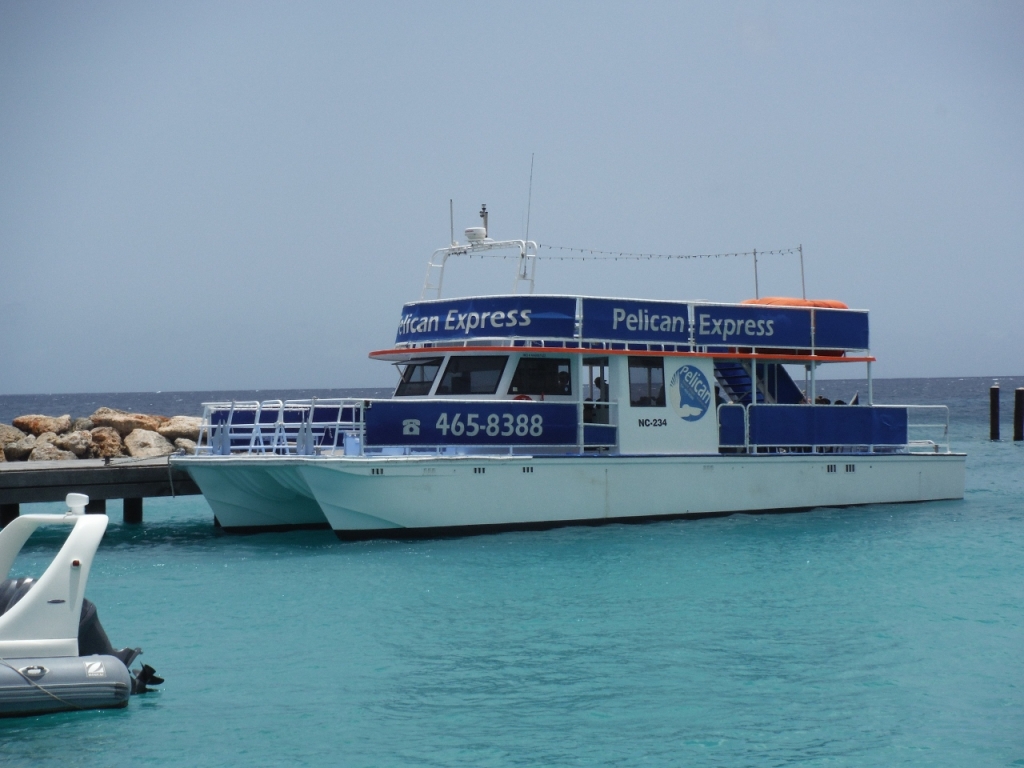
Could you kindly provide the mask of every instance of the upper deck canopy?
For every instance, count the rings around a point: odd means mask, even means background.
[[[869,350],[868,312],[863,310],[666,301],[550,295],[504,295],[414,302],[405,304],[396,336],[396,348],[404,349],[471,342],[508,344],[511,340],[561,342],[566,346],[603,342],[622,344],[663,344],[701,348],[743,347],[794,351],[799,354]]]

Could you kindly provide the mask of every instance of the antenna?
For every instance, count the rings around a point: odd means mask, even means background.
[[[486,208],[486,204],[484,203],[481,208],[479,215],[483,222],[484,234],[484,238],[488,237],[488,213]]]
[[[534,153],[531,153],[531,164],[529,184],[526,229],[524,240],[529,241],[529,235],[530,215],[532,200],[532,182],[534,162]]]
[[[804,268],[803,253],[802,244],[800,244],[798,248],[800,260],[801,281],[802,293],[802,298],[806,300],[806,293],[804,275]]]
[[[454,237],[453,211],[453,201],[451,198],[449,202],[450,206],[450,242],[453,247],[456,243]]]
[[[758,276],[757,267],[757,253],[756,248],[753,251],[754,270],[755,284],[755,298],[759,298]]]

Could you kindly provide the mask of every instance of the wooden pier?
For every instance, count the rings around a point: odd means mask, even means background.
[[[167,456],[149,459],[118,458],[109,460],[97,459],[66,461],[26,462],[0,462],[0,527],[17,517],[22,503],[63,501],[69,492],[85,493],[91,498],[86,512],[105,513],[107,499],[124,499],[123,516],[125,524],[142,522],[143,499],[164,496],[196,495],[202,493],[186,472],[171,467]]]

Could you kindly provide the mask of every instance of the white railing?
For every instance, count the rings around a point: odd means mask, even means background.
[[[441,299],[444,274],[447,261],[451,256],[472,255],[480,255],[492,251],[515,250],[519,252],[516,275],[513,287],[513,294],[519,294],[521,285],[527,286],[526,293],[532,294],[534,290],[534,280],[536,260],[538,247],[536,242],[525,240],[513,240],[497,241],[488,239],[473,241],[463,244],[456,244],[434,251],[429,260],[423,287],[421,293],[421,299]]]
[[[908,413],[908,448],[910,452],[946,453],[950,452],[949,434],[949,407],[944,405],[907,405]],[[919,439],[912,439],[911,429],[926,434],[931,431],[932,437],[923,437]],[[920,413],[922,418],[926,418],[930,421],[915,423],[912,418],[915,412]]]
[[[314,400],[294,400],[240,401],[205,403],[203,421],[195,455],[228,455],[232,453],[291,455],[315,455],[334,452],[344,445],[345,435],[361,437],[363,430],[362,411],[366,400],[328,398]]]
[[[345,455],[429,453],[442,455],[523,448],[555,450],[556,446],[548,445],[493,444],[420,446],[406,445],[367,447],[364,411],[377,400],[333,399],[245,401],[206,403],[196,455],[292,455],[301,456],[334,455],[340,452]],[[905,408],[907,412],[907,442],[899,444],[802,443],[789,440],[758,444],[751,440],[751,408],[763,409],[784,407],[831,408],[869,408],[873,406],[809,406],[725,403],[718,406],[718,424],[722,424],[723,418],[742,419],[742,434],[728,441],[720,440],[720,446],[744,453],[775,452],[818,453],[949,453],[949,412],[947,406],[874,406],[878,408]],[[617,430],[617,402],[577,402],[580,417],[577,441],[562,446],[582,453],[588,448],[613,448],[617,440],[586,440],[586,426]],[[612,423],[601,423],[595,419],[603,417]],[[454,405],[463,402],[444,399]],[[494,401],[467,401],[481,403]]]
[[[585,401],[577,403],[581,413],[596,420],[586,422],[581,414],[577,436],[563,445],[514,443],[497,445],[493,443],[438,445],[366,445],[365,411],[376,402],[397,402],[392,400],[316,399],[300,400],[235,401],[206,403],[195,456],[264,455],[327,456],[340,454],[362,456],[367,454],[402,455],[428,453],[443,455],[481,452],[510,451],[517,449],[576,451],[614,447],[617,442],[617,401]],[[428,400],[432,405],[441,402],[454,406],[490,404],[500,401],[439,399]],[[587,439],[587,427],[598,427],[603,439]],[[573,405],[561,402],[551,405]]]

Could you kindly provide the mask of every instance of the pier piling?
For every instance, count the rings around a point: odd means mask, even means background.
[[[990,387],[990,440],[995,441],[1000,440],[999,409],[1000,386],[997,383]]]
[[[1024,440],[1024,387],[1015,389],[1013,428],[1013,441],[1019,441]]]
[[[123,501],[123,522],[127,524],[140,524],[143,520],[143,498],[125,498]]]
[[[0,527],[3,527],[18,517],[20,512],[18,503],[4,503],[0,505]]]
[[[99,498],[101,499],[90,499],[85,509],[86,514],[106,514],[106,499]]]

